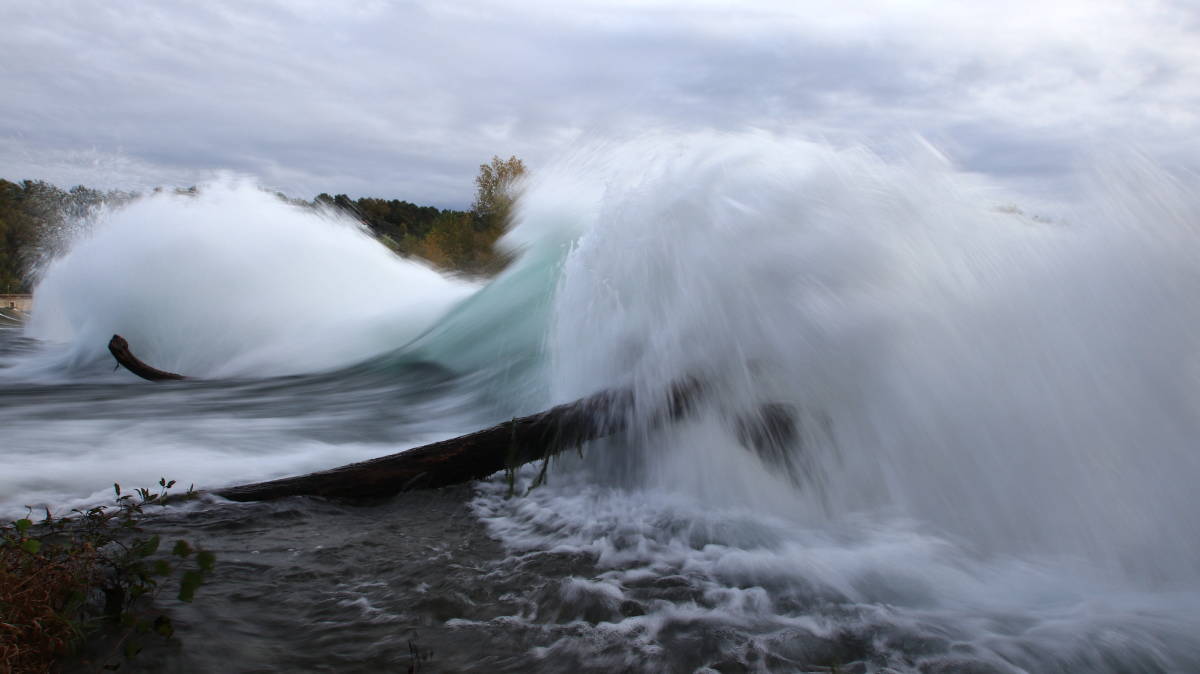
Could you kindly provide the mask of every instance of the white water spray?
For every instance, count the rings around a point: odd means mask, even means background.
[[[628,386],[650,394],[689,374],[713,383],[712,415],[682,430],[643,437],[641,483],[657,490],[686,491],[708,502],[749,506],[811,519],[887,511],[930,524],[983,550],[1076,555],[1139,575],[1200,577],[1200,501],[1192,486],[1200,481],[1199,437],[1200,273],[1200,208],[1194,194],[1148,167],[1097,179],[1095,207],[1052,224],[998,208],[1000,191],[960,174],[927,149],[901,165],[863,153],[762,136],[655,139],[580,165],[604,194],[563,274],[550,341],[560,399],[607,387]],[[797,499],[789,485],[738,443],[727,418],[768,402],[784,402],[798,410],[808,485]],[[543,196],[534,188],[525,196],[530,209]]]
[[[396,257],[346,219],[290,205],[251,185],[225,180],[202,187],[197,195],[166,193],[153,194],[105,216],[61,258],[52,262],[36,289],[34,313],[26,333],[35,338],[70,345],[51,367],[78,366],[106,357],[107,339],[116,332],[126,336],[142,358],[160,368],[206,378],[261,376],[313,372],[350,365],[402,346],[476,288],[472,284],[449,279],[422,265]]]
[[[595,653],[615,637],[647,648],[624,665],[655,655],[654,644],[679,625],[709,620],[756,626],[765,653],[847,629],[949,640],[961,650],[915,659],[900,645],[889,663],[905,672],[986,662],[997,671],[1187,671],[1199,662],[1197,584],[1200,580],[1200,455],[1194,448],[1200,433],[1200,304],[1200,203],[1194,191],[1145,164],[1095,172],[1087,209],[1062,209],[1053,222],[1004,207],[1012,198],[922,147],[902,162],[773,136],[698,136],[646,140],[575,157],[556,168],[595,191],[569,227],[583,232],[563,268],[548,339],[554,396],[564,401],[602,388],[631,386],[656,405],[669,384],[691,375],[708,383],[708,401],[690,421],[664,428],[652,425],[587,450],[573,473],[511,505],[486,491],[476,506],[497,534],[518,550],[575,550],[596,556],[604,569],[594,600],[614,604],[642,597],[643,578],[679,574],[697,591],[695,603],[675,603],[560,641],[561,653]],[[767,404],[790,406],[800,427],[789,445],[799,483],[739,439],[738,420]],[[534,182],[524,197],[525,213],[559,197]],[[814,620],[827,600],[841,615]],[[566,601],[583,591],[578,584],[563,589]]]

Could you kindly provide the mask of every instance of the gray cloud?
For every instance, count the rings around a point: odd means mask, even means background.
[[[467,204],[476,167],[493,154],[519,154],[534,166],[582,139],[603,139],[660,127],[727,130],[750,127],[816,135],[837,142],[880,142],[914,133],[924,134],[969,170],[1041,182],[1063,175],[1088,148],[1116,142],[1189,166],[1200,156],[1200,30],[1196,11],[1184,2],[1021,2],[1000,11],[924,2],[897,10],[891,3],[862,0],[831,8],[792,2],[710,3],[596,3],[254,2],[160,3],[147,0],[107,3],[49,2],[0,8],[0,88],[0,176],[119,187],[195,182],[222,170],[251,174],[268,186],[306,197],[320,191],[395,197],[450,206]]]

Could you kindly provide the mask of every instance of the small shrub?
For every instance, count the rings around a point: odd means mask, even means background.
[[[57,518],[47,511],[43,519],[35,523],[29,515],[0,527],[0,672],[45,672],[54,662],[73,652],[88,635],[107,628],[112,634],[112,647],[99,664],[106,669],[116,669],[120,664],[118,652],[132,658],[141,648],[141,635],[156,634],[169,639],[175,631],[168,616],[153,609],[153,600],[178,577],[178,599],[189,602],[216,560],[212,553],[195,549],[188,541],[178,540],[169,552],[160,552],[160,536],[146,535],[138,524],[147,506],[165,505],[174,482],[163,478],[157,492],[144,488],[122,495],[120,486],[114,483],[115,503]],[[182,498],[195,496],[192,488]]]

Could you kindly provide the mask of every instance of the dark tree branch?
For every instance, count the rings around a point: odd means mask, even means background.
[[[342,498],[382,497],[413,489],[444,487],[486,477],[500,470],[509,469],[552,456],[582,443],[623,430],[636,402],[630,391],[607,391],[536,414],[519,418],[473,433],[415,448],[399,453],[311,474],[216,490],[216,494],[235,501],[257,501],[297,495],[312,495]],[[651,421],[678,418],[688,413],[703,391],[697,380],[688,380],[671,388],[663,408],[655,413]]]
[[[258,501],[298,495],[308,495],[341,498],[365,498],[382,497],[414,489],[437,488],[484,478],[498,471],[545,459],[589,441],[624,430],[637,407],[634,392],[627,390],[603,392],[535,414],[519,418],[466,435],[426,445],[395,454],[305,475],[215,490],[217,495],[236,501]],[[680,418],[689,413],[705,390],[699,380],[689,378],[670,387],[660,406],[649,414],[647,421],[652,424]],[[127,341],[115,334],[109,344],[109,349],[120,364],[135,374],[149,380],[183,380],[184,376],[159,370],[143,363],[130,352]]]
[[[120,365],[139,377],[152,381],[173,380],[184,380],[188,377],[157,369],[143,362],[133,355],[126,340],[119,335],[113,335],[108,346],[110,352]]]

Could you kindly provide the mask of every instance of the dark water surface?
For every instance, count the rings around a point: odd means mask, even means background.
[[[178,536],[217,554],[217,567],[189,605],[168,597],[158,602],[176,624],[176,640],[145,639],[146,650],[122,667],[122,671],[175,672],[411,671],[434,672],[710,671],[729,672],[770,671],[866,671],[894,656],[872,652],[870,633],[840,630],[822,639],[803,631],[776,633],[768,642],[758,643],[752,626],[705,617],[679,618],[658,634],[652,653],[643,652],[636,638],[604,633],[603,626],[642,618],[653,607],[709,607],[703,580],[688,572],[647,575],[631,585],[624,600],[576,588],[600,575],[595,556],[574,551],[548,550],[512,554],[490,535],[470,506],[475,489],[466,486],[403,495],[381,503],[354,506],[301,497],[258,504],[203,503],[152,511],[145,528],[169,542]],[[912,638],[909,648],[944,651],[949,643]]]
[[[148,527],[168,540],[179,536],[217,554],[217,568],[190,606],[173,600],[163,602],[176,624],[179,638],[166,647],[156,641],[132,663],[138,671],[214,672],[219,671],[407,671],[421,654],[420,671],[520,671],[528,661],[527,644],[519,635],[479,626],[447,627],[448,619],[484,621],[516,612],[531,579],[496,573],[503,551],[466,507],[470,487],[405,495],[382,504],[353,506],[302,498],[262,504],[210,504],[155,516]]]

